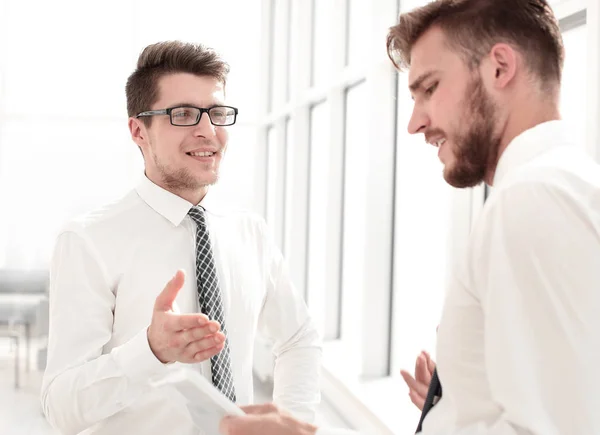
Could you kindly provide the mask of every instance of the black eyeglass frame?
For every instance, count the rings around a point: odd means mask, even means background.
[[[158,115],[169,115],[171,125],[179,127],[183,127],[196,126],[201,120],[203,113],[207,113],[210,121],[212,125],[221,127],[222,126],[230,126],[235,124],[239,112],[237,107],[221,105],[203,108],[187,105],[181,105],[179,106],[157,110],[144,111],[136,115],[136,118]],[[194,124],[177,124],[173,122],[173,119],[171,114],[174,109],[189,108],[199,110],[199,113]],[[220,108],[233,109],[234,113],[233,122],[228,124],[215,124],[212,119],[210,112],[211,110]]]

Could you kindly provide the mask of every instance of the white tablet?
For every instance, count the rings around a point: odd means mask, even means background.
[[[201,431],[204,435],[219,435],[218,427],[222,418],[227,415],[244,415],[244,412],[234,403],[212,385],[212,383],[197,371],[187,368],[181,367],[158,380],[159,381],[152,382],[152,386],[159,388],[165,388],[171,392],[176,392],[179,397],[173,399],[180,400],[186,406],[194,423]]]

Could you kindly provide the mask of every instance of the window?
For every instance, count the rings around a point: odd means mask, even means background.
[[[328,150],[329,144],[329,106],[327,102],[322,102],[312,107],[310,115],[309,198],[307,269],[308,274],[307,281],[307,300],[312,313],[319,328],[320,333],[324,334],[325,310],[325,293],[330,290],[326,288],[327,240],[328,178],[329,154]]]
[[[361,0],[348,0],[348,14],[349,18],[348,29],[348,36],[346,65],[356,65],[363,61],[366,53],[367,44],[369,39],[368,27],[371,22],[369,15],[370,9],[369,2]]]
[[[294,144],[294,137],[295,133],[294,128],[294,120],[288,117],[286,120],[285,129],[286,138],[285,155],[285,175],[284,198],[284,218],[282,251],[285,257],[288,258],[291,250],[290,230],[292,222],[291,218],[293,211],[292,181],[294,177],[293,152]]]
[[[284,206],[285,182],[285,174],[284,170],[285,160],[285,143],[279,139],[280,137],[277,127],[271,127],[268,131],[267,139],[268,143],[267,158],[267,222],[275,238],[275,242],[281,250],[283,242]]]
[[[289,26],[290,22],[289,17],[288,0],[273,0],[274,7],[273,11],[274,15],[273,28],[274,33],[271,41],[272,45],[271,82],[272,89],[270,94],[271,100],[270,104],[272,108],[277,108],[287,101],[288,92],[287,79],[288,51]]]
[[[560,106],[562,115],[564,119],[571,127],[569,130],[577,144],[581,145],[582,149],[586,149],[586,144],[587,132],[586,128],[587,116],[587,80],[588,76],[587,65],[588,48],[587,39],[587,25],[582,25],[563,33],[563,38],[566,54],[563,74]]]
[[[293,88],[298,85],[298,77],[300,62],[300,43],[299,39],[300,35],[298,31],[298,26],[300,18],[300,7],[298,3],[305,0],[289,0],[290,4],[289,19],[290,24],[289,28],[288,49],[288,53],[289,61],[287,65],[288,81],[287,91],[288,97],[293,97]]]
[[[366,86],[362,83],[347,90],[346,99],[344,180],[343,189],[344,194],[343,207],[342,252],[342,324],[341,335],[344,342],[363,337],[361,307],[363,302],[365,279],[364,268],[366,254],[365,250],[366,214],[366,184],[365,179],[368,175],[369,170],[366,161],[368,138],[367,124],[365,120]],[[357,373],[360,373],[360,368],[356,367]],[[361,358],[354,358],[359,363]]]
[[[312,85],[317,86],[322,85],[328,81],[331,68],[331,30],[330,25],[331,1],[313,0],[313,19],[312,52],[313,59],[312,68]]]

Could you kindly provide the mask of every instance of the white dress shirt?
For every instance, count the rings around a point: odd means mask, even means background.
[[[572,143],[563,121],[552,121],[536,126],[517,137],[501,156],[494,178],[494,189],[472,231],[464,266],[455,274],[449,288],[438,333],[438,371],[443,387],[443,397],[424,420],[423,435],[512,435],[521,434],[544,435],[598,435],[600,431],[600,168]]]
[[[186,272],[185,284],[175,301],[181,313],[199,312],[195,272],[195,224],[187,214],[192,204],[152,183],[143,176],[139,186],[122,199],[69,223],[59,235],[51,266],[50,295],[50,326],[47,369],[44,375],[41,398],[44,412],[52,425],[64,434],[86,433],[103,434],[199,434],[185,409],[177,405],[168,393],[149,386],[149,380],[158,379],[180,364],[162,365],[149,348],[146,331],[151,319],[155,298],[179,268]],[[274,245],[263,220],[250,213],[221,209],[209,193],[201,203],[205,210],[222,296],[231,354],[232,368],[238,405],[253,403],[253,353],[257,331],[274,342],[275,368],[274,401],[303,419],[311,421],[320,398],[319,388],[321,357],[320,340],[301,297],[292,284],[281,253]],[[211,380],[210,360],[192,366]]]

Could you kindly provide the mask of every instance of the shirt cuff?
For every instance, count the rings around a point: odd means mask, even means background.
[[[150,348],[147,336],[147,328],[144,328],[127,342],[113,350],[114,357],[117,364],[122,370],[127,378],[135,382],[147,382],[154,376],[168,370],[166,365],[158,360]]]

